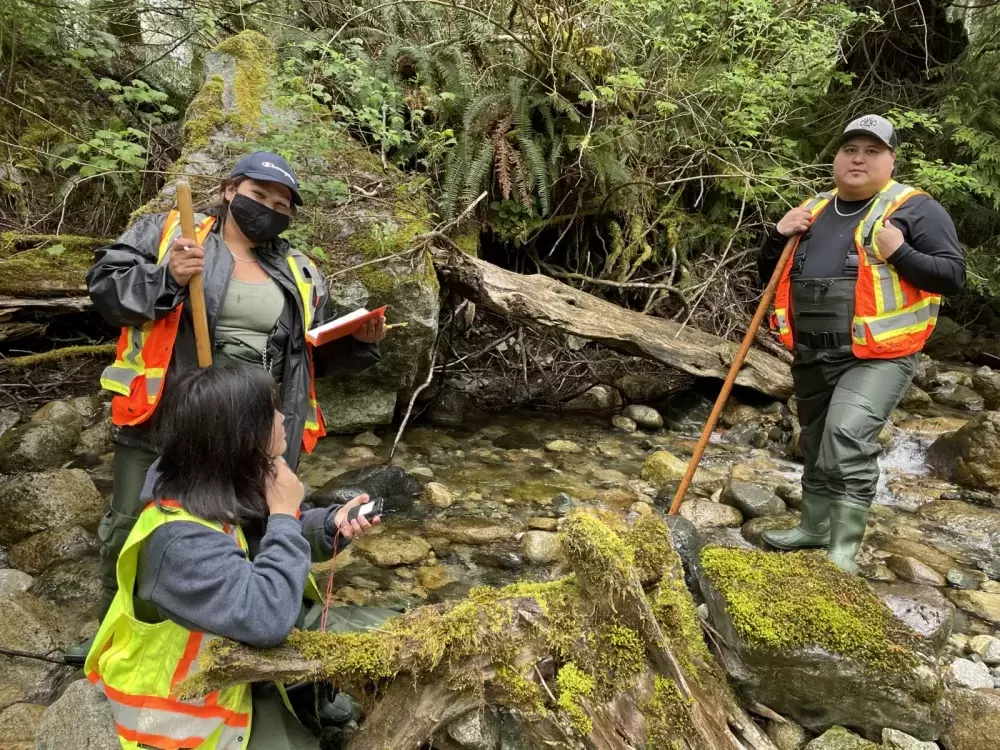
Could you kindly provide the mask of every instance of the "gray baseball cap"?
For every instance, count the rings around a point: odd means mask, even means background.
[[[848,123],[840,139],[840,145],[852,137],[861,135],[871,137],[884,143],[892,150],[896,149],[898,141],[894,127],[887,119],[879,115],[869,114],[857,118]]]

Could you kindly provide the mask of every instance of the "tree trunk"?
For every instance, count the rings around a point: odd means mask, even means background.
[[[683,584],[683,572],[664,523],[654,516],[640,518],[632,529],[599,513],[579,512],[568,517],[561,540],[576,576],[542,584],[515,584],[504,589],[476,589],[463,601],[418,608],[368,633],[295,633],[278,649],[258,650],[219,638],[210,645],[196,672],[177,691],[186,698],[247,681],[331,681],[354,695],[368,711],[364,726],[348,741],[347,750],[415,750],[465,713],[491,706],[510,711],[520,720],[520,735],[529,747],[623,750],[676,746],[693,750],[776,750],[736,701],[704,646],[693,603]]]
[[[435,251],[434,260],[441,282],[474,302],[502,315],[555,328],[570,334],[595,341],[629,354],[647,357],[696,376],[724,378],[738,350],[738,345],[688,326],[627,310],[543,275],[523,275],[508,271],[460,252]],[[793,393],[789,365],[771,355],[751,349],[735,383],[780,399],[786,399]]]

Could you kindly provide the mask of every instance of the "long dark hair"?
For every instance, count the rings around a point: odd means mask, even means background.
[[[256,365],[236,363],[189,371],[170,384],[161,404],[154,433],[160,453],[160,474],[154,488],[156,499],[176,499],[186,511],[207,520],[224,523],[239,523],[267,515],[266,487],[273,468],[269,447],[275,413],[276,397],[273,379],[264,369]]]

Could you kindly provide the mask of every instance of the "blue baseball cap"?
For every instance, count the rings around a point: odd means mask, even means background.
[[[290,165],[285,159],[274,153],[259,151],[243,157],[239,160],[233,169],[230,176],[232,178],[243,176],[256,180],[274,182],[284,185],[290,189],[294,205],[303,205],[298,192],[298,183]]]

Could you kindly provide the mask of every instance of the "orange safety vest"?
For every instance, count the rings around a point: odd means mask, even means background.
[[[859,262],[855,291],[855,307],[852,325],[852,349],[855,356],[862,359],[883,359],[903,357],[921,351],[936,323],[941,296],[921,290],[903,278],[879,254],[874,238],[886,219],[908,199],[926,193],[893,180],[877,196],[856,229],[854,236]],[[775,294],[773,324],[786,348],[794,351],[795,345],[791,306],[792,260],[801,238],[799,234],[791,239],[792,249]],[[820,194],[801,204],[811,212],[813,221],[826,207],[836,194],[836,190]]]
[[[113,393],[111,414],[113,423],[119,426],[133,426],[146,422],[155,411],[162,395],[163,386],[179,327],[183,302],[163,317],[138,327],[124,326],[119,337],[115,362],[104,370],[101,379],[102,388]],[[292,272],[302,307],[304,330],[309,330],[321,298],[313,280],[321,278],[312,260],[293,250],[286,258]],[[309,397],[302,440],[304,451],[311,452],[320,438],[326,435],[324,421],[315,395],[312,344],[306,343],[310,377]],[[170,247],[181,231],[178,211],[172,211],[167,214],[158,249],[157,264],[167,262]],[[195,238],[202,245],[215,223],[215,217],[198,215]]]

